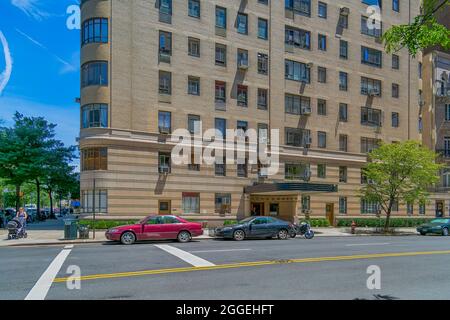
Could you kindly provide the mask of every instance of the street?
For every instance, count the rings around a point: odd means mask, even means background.
[[[298,238],[285,241],[275,240],[252,240],[240,242],[217,240],[200,240],[185,244],[173,242],[151,242],[127,246],[111,243],[97,244],[15,247],[0,248],[0,299],[94,299],[320,299],[450,299],[450,281],[448,274],[450,263],[450,238],[435,236],[403,236],[391,237],[363,236],[359,237],[326,237],[309,240]],[[369,290],[367,286],[367,268],[374,265],[381,269],[381,289]],[[81,272],[80,289],[67,286],[68,268],[73,266]]]

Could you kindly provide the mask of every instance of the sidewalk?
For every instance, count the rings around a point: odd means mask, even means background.
[[[63,230],[28,230],[28,238],[16,240],[7,240],[7,230],[1,229],[0,232],[0,247],[19,246],[50,245],[79,244],[98,243],[102,243],[107,241],[104,234],[105,230],[96,230],[96,239],[93,239],[93,235],[91,230],[90,239],[64,240],[64,234]],[[360,234],[352,235],[347,228],[314,228],[317,237],[339,237],[362,236],[369,236],[372,234]],[[417,234],[414,228],[398,228],[399,235],[408,235]],[[197,240],[206,240],[213,239],[215,238],[210,236],[210,230],[205,230],[204,235],[194,238]],[[358,231],[371,232],[372,228],[358,228]]]

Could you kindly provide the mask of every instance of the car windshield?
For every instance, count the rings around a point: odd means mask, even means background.
[[[254,217],[249,217],[247,218],[246,218],[242,220],[239,221],[240,224],[249,222],[250,221],[254,219]]]
[[[449,223],[449,219],[435,219],[431,221],[431,223],[436,224],[445,224]]]

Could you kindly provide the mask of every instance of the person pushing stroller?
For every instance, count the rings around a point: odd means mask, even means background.
[[[27,218],[28,217],[26,212],[25,212],[24,208],[20,208],[18,212],[17,213],[15,218],[8,222],[8,229],[9,233],[8,235],[8,239],[15,239],[26,238],[27,236],[26,228]]]

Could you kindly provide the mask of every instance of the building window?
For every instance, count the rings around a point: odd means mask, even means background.
[[[318,115],[326,116],[327,114],[327,107],[326,100],[322,99],[318,99],[317,102],[318,110]]]
[[[158,155],[158,172],[161,173],[166,173],[166,174],[171,172],[171,157],[170,153],[164,153],[160,152]]]
[[[200,133],[200,131],[201,119],[199,115],[194,115],[190,114],[189,116],[188,114],[188,129],[191,134]]]
[[[216,44],[215,49],[215,64],[221,66],[226,66],[227,48],[227,46],[225,45],[220,44]]]
[[[104,128],[108,127],[108,105],[104,104],[91,104],[83,106],[81,109],[82,111],[82,128],[96,128],[100,127]]]
[[[310,99],[309,97],[299,96],[300,95],[285,94],[285,113],[291,114],[298,115],[309,113],[311,112]]]
[[[367,107],[361,107],[361,123],[362,125],[371,126],[375,126],[380,127],[381,125],[381,110]]]
[[[239,68],[242,67],[246,68],[249,66],[249,62],[248,51],[243,49],[238,49],[237,52],[237,64]]]
[[[396,12],[399,12],[400,10],[400,0],[392,0],[392,10]]]
[[[107,168],[107,148],[90,148],[88,149],[83,149],[81,152],[81,159],[82,157],[81,166],[81,170],[84,171],[109,170]]]
[[[286,26],[285,29],[285,44],[293,46],[298,48],[310,50],[310,39],[311,35],[310,32],[305,30]]]
[[[95,196],[93,190],[85,190],[81,191],[81,201],[82,209],[83,213],[90,213],[94,212],[94,208],[96,213],[108,213],[108,194],[107,190],[100,190],[95,190]],[[95,201],[95,206],[94,204]]]
[[[348,15],[346,15],[340,14],[339,17],[338,22],[338,26],[343,29],[348,29]]]
[[[344,40],[340,40],[340,58],[345,60],[348,59],[348,42]]]
[[[392,112],[392,127],[399,127],[399,113],[395,112]]]
[[[327,17],[327,4],[322,2],[318,2],[318,17],[326,19]]]
[[[382,22],[380,21],[379,20],[380,26],[378,29],[377,27],[375,19],[369,19],[368,17],[362,16],[361,17],[361,33],[370,36],[378,38],[381,37],[382,31]]]
[[[231,214],[231,194],[228,193],[224,194],[220,193],[216,193],[215,196],[215,213],[224,215],[225,214]]]
[[[419,205],[419,215],[425,215],[426,213],[426,204],[424,202],[420,202]]]
[[[172,54],[172,33],[163,31],[159,31],[159,53],[160,55],[171,56]]]
[[[188,15],[195,18],[200,18],[200,0],[189,0],[188,5]]]
[[[347,197],[339,197],[339,213],[342,214],[347,214]]]
[[[418,65],[418,73],[419,79],[422,79],[422,72],[423,66],[421,62],[419,62]]]
[[[327,137],[326,132],[319,131],[318,134],[318,148],[326,148]]]
[[[220,132],[221,137],[218,137],[224,139],[226,138],[226,130],[227,128],[226,119],[220,118],[215,118],[215,130]]]
[[[302,209],[302,213],[306,213],[310,211],[311,206],[310,205],[311,200],[310,196],[302,196],[301,201]]]
[[[339,137],[339,151],[346,152],[348,151],[348,136],[345,134],[340,134]]]
[[[317,177],[323,179],[327,178],[326,177],[326,165],[324,164],[318,164],[317,167]]]
[[[325,35],[319,34],[318,37],[318,50],[325,51],[327,50],[327,39]]]
[[[378,50],[362,46],[361,49],[361,63],[366,64],[377,67],[382,67],[382,52]]]
[[[318,70],[318,82],[321,83],[326,83],[327,81],[327,69],[324,67],[320,67],[319,65]]]
[[[450,121],[450,104],[445,104],[445,121]]]
[[[159,93],[162,94],[171,95],[171,73],[169,72],[163,71],[159,71]]]
[[[392,56],[392,69],[398,70],[400,67],[400,63],[399,56],[394,54]]]
[[[268,125],[263,123],[258,123],[257,128],[258,139],[258,143],[268,143]]]
[[[258,73],[260,74],[267,75],[268,73],[268,55],[266,54],[258,53]]]
[[[248,172],[247,167],[248,167],[247,162],[243,164],[237,164],[237,176],[240,177],[246,177],[248,176]]]
[[[200,57],[200,40],[198,39],[189,37],[188,40],[188,54],[191,56],[196,57]]]
[[[222,7],[216,6],[216,27],[224,29],[228,28],[227,27],[227,9]]]
[[[381,96],[381,81],[379,80],[363,77],[361,77],[361,91],[360,91],[362,95],[379,96]]]
[[[339,121],[343,122],[347,122],[348,120],[348,105],[344,103],[340,103],[339,106]]]
[[[243,13],[238,13],[237,18],[236,24],[237,30],[238,33],[247,35],[248,33],[248,15]]]
[[[83,22],[82,33],[82,46],[90,43],[108,43],[108,18],[92,18],[94,19],[89,19]]]
[[[248,106],[248,87],[243,85],[238,85],[237,88],[237,103],[239,106],[246,107]]]
[[[217,81],[215,83],[215,102],[220,102],[225,103],[226,101],[226,84],[225,82]]]
[[[310,130],[297,128],[285,128],[285,144],[288,145],[300,147],[310,147],[312,141],[311,137],[311,133]]]
[[[268,39],[268,22],[266,19],[258,18],[258,38],[266,40]]]
[[[286,79],[296,81],[310,83],[310,69],[306,64],[290,60],[285,60],[285,77]]]
[[[343,166],[340,166],[339,169],[339,182],[346,183],[347,181],[347,167]]]
[[[286,163],[285,166],[285,179],[288,180],[301,180],[308,181],[310,177],[310,167],[308,164],[294,163],[296,164]]]
[[[399,85],[395,83],[393,83],[392,86],[392,97],[395,98],[399,98]]]
[[[219,159],[221,158],[216,158],[215,167],[215,175],[218,176],[226,176],[226,160],[225,158]]]
[[[159,3],[159,9],[161,13],[166,13],[164,14],[172,15],[172,0],[160,0]]]
[[[262,110],[267,110],[268,108],[268,91],[269,90],[265,89],[258,88],[257,107]]]
[[[382,6],[382,0],[362,0],[362,3],[369,5],[377,6],[381,8]]]
[[[162,133],[169,134],[171,131],[171,113],[169,112],[163,111],[159,111],[158,114],[158,124],[159,132]]]
[[[379,209],[379,205],[377,202],[373,201],[369,201],[365,199],[362,199],[361,202],[361,213],[364,214],[377,214]]]
[[[183,213],[200,213],[200,193],[184,192],[182,194],[182,209]]]
[[[339,74],[339,90],[342,91],[347,91],[348,89],[348,74],[345,72],[340,71]]]
[[[285,7],[286,9],[294,12],[301,15],[310,16],[311,14],[311,0],[285,0]]]
[[[89,62],[84,64],[81,68],[81,87],[83,88],[89,86],[108,86],[108,62],[104,61],[98,61],[94,62]]]
[[[265,5],[268,5],[269,0],[258,0],[258,3]]]
[[[379,147],[380,141],[377,139],[362,137],[361,138],[361,153],[369,153],[373,150]]]
[[[414,213],[414,208],[413,203],[409,202],[407,202],[407,214],[409,215],[413,215]]]
[[[196,77],[189,76],[188,79],[188,94],[193,95],[200,95],[200,78]]]

